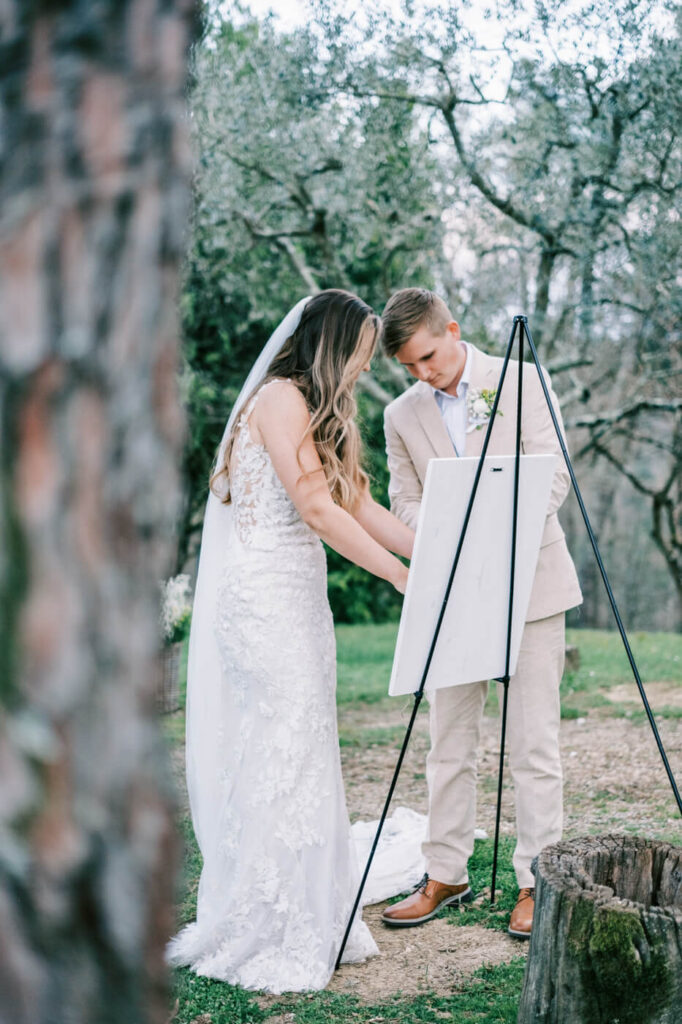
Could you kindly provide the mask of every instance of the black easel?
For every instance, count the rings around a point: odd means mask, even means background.
[[[511,555],[511,571],[509,592],[505,672],[497,681],[503,683],[504,691],[501,724],[501,734],[494,850],[491,886],[491,906],[494,902],[497,869],[508,698],[517,532],[521,436],[524,338],[526,339],[538,374],[547,405],[595,556],[640,695],[681,815],[682,800],[653,716],[615,600],[552,403],[526,317],[518,314],[514,319],[490,416],[449,578],[418,690],[414,694],[414,705],[386,800],[337,958],[335,969],[338,969],[362,895],[381,834],[409,742],[438,638],[468,527],[515,338],[518,332],[519,364],[517,391],[515,463]]]

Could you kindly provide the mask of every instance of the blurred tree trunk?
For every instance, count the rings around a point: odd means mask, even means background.
[[[0,449],[0,1020],[4,1024],[148,1022],[167,1019],[167,978],[162,949],[174,925],[171,908],[177,844],[172,824],[173,793],[154,709],[158,656],[158,582],[171,565],[173,520],[178,501],[177,460],[184,424],[176,393],[178,265],[184,241],[190,163],[184,109],[188,48],[199,25],[193,0],[100,0],[96,3],[5,0],[0,6]]]

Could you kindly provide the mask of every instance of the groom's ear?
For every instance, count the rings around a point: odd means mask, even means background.
[[[446,325],[446,331],[450,333],[456,341],[460,340],[461,336],[460,328],[458,323],[454,320]]]

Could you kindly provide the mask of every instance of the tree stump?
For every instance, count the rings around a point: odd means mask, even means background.
[[[626,835],[607,835],[557,843],[544,849],[532,865],[536,876],[536,904],[529,952],[517,1024],[678,1024],[682,1019],[682,850],[669,844]]]

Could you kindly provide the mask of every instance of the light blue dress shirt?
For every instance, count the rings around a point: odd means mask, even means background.
[[[471,348],[466,342],[462,342],[466,350],[466,362],[458,386],[456,395],[451,395],[437,388],[432,388],[436,402],[449,435],[458,456],[464,455],[466,441],[467,415],[467,406],[466,402],[472,366],[472,355]]]

